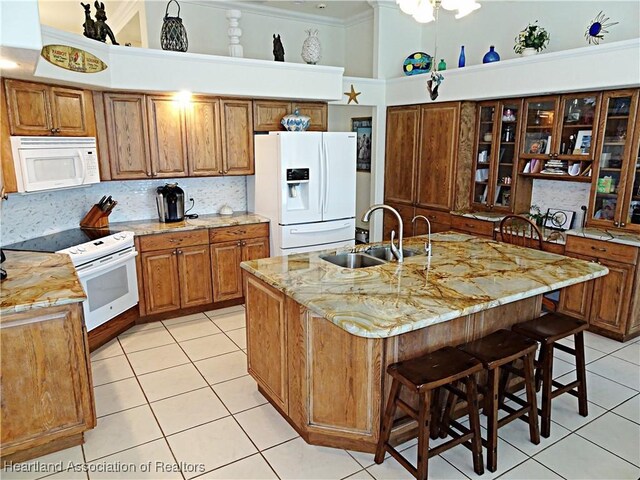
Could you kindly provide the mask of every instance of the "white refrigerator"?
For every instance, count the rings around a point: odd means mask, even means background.
[[[267,135],[256,135],[254,140],[255,150],[255,175],[248,178],[248,209],[271,219],[271,256],[278,256],[336,247],[351,246],[355,244],[356,165],[356,134],[337,132],[272,132]]]

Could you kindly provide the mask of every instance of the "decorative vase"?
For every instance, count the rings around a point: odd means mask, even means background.
[[[188,48],[188,42],[187,33],[180,17],[180,4],[175,0],[170,0],[167,5],[162,27],[161,32],[161,48],[165,50],[186,52]],[[175,1],[178,8],[178,11],[176,17],[169,16],[168,11],[170,4]]]
[[[439,71],[443,71],[446,70],[447,66],[447,65],[444,59],[441,59],[439,63],[438,62],[438,66],[437,70]]]
[[[535,48],[529,47],[528,48],[524,48],[522,52],[521,51],[521,56],[530,56],[537,55],[538,53],[538,52]]]
[[[305,115],[300,115],[299,111],[300,110],[296,109],[293,114],[286,115],[282,118],[281,123],[288,131],[306,131],[310,125],[310,117]]]
[[[458,67],[460,68],[464,67],[466,62],[464,46],[461,46],[461,49],[458,62]]]
[[[491,45],[489,51],[484,55],[483,59],[483,63],[489,63],[496,62],[500,60],[500,55],[495,50],[493,45]]]
[[[240,38],[242,34],[242,31],[239,25],[239,20],[241,17],[241,10],[227,10],[226,17],[229,22],[228,36],[229,38],[229,56],[243,58],[243,48],[240,44]]]
[[[316,64],[320,61],[321,57],[321,46],[318,36],[317,38],[318,30],[306,30],[308,36],[303,43],[302,47],[302,51],[301,55],[303,60],[308,64]]]

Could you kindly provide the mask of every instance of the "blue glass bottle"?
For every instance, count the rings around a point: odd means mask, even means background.
[[[465,66],[465,62],[466,62],[464,46],[461,46],[461,50],[458,62],[458,67],[461,68]]]
[[[496,62],[500,60],[500,57],[498,53],[493,49],[496,48],[492,45],[489,50],[484,56],[483,59],[483,63],[489,63]]]

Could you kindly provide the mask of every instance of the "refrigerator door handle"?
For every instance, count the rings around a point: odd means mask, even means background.
[[[324,185],[324,190],[323,194],[324,196],[322,213],[326,213],[328,204],[329,177],[329,165],[326,147],[326,143],[323,137],[322,148],[322,159],[324,163],[323,169]]]
[[[324,194],[323,196],[324,188],[324,176],[323,153],[323,149],[322,151],[323,146],[322,144],[318,145],[320,163],[319,161],[320,191],[318,197],[318,207],[321,214],[324,210]]]
[[[340,230],[344,228],[348,228],[351,224],[347,222],[347,223],[329,228],[313,229],[314,230],[306,229],[301,231],[297,229],[292,229],[288,232],[291,234],[298,234],[319,233],[331,231]]]

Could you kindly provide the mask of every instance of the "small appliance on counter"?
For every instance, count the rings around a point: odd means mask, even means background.
[[[179,187],[177,183],[171,183],[157,188],[156,200],[160,222],[167,223],[183,221],[185,216],[185,205],[184,201],[185,197],[184,191]]]

